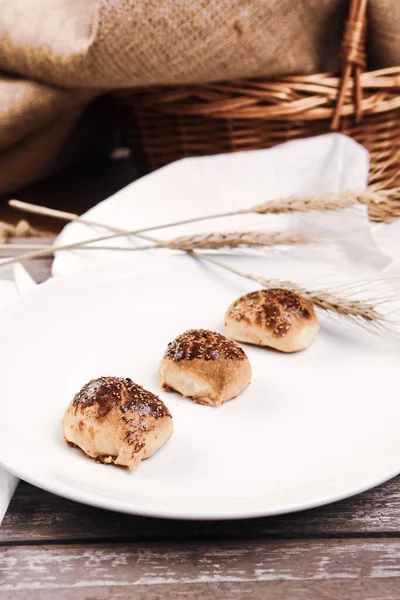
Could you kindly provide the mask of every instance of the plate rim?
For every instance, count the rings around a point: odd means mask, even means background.
[[[353,497],[380,486],[394,478],[400,474],[400,468],[378,480],[361,486],[357,486],[341,494],[331,495],[298,505],[292,505],[273,510],[256,509],[228,514],[224,513],[204,514],[196,512],[183,514],[182,511],[175,512],[171,510],[149,510],[140,506],[129,509],[119,506],[116,500],[101,499],[99,495],[89,492],[89,497],[85,497],[85,493],[79,492],[78,488],[65,487],[66,491],[63,491],[63,484],[57,484],[56,480],[52,479],[53,485],[43,484],[41,479],[25,473],[23,469],[15,469],[3,460],[0,451],[0,466],[22,480],[43,490],[69,500],[101,509],[120,513],[152,518],[168,519],[186,521],[224,521],[271,517],[305,511],[335,503]],[[75,494],[68,491],[77,490]]]
[[[239,509],[237,503],[235,510],[229,512],[189,510],[183,511],[182,507],[176,511],[170,508],[165,509],[161,507],[149,509],[139,503],[122,501],[111,497],[103,497],[96,491],[85,491],[76,486],[60,482],[56,479],[39,468],[34,474],[25,471],[23,467],[14,464],[13,460],[4,457],[4,453],[0,446],[0,465],[21,479],[46,491],[68,499],[101,509],[146,517],[181,520],[218,521],[268,517],[308,510],[343,500],[355,496],[385,483],[400,474],[400,465],[394,469],[390,469],[380,477],[371,477],[365,484],[350,486],[342,493],[332,494],[323,492],[314,500],[286,505],[275,509],[264,509],[259,506],[260,500],[254,500],[255,507]],[[131,257],[116,262],[98,265],[73,273],[61,278],[51,278],[27,294],[19,297],[16,301],[1,311],[3,315],[18,309],[35,294],[46,294],[48,288],[68,285],[69,281],[82,280],[89,271],[93,276],[95,280],[105,272],[109,273],[124,268],[132,263]],[[148,267],[143,267],[136,275],[143,275]]]

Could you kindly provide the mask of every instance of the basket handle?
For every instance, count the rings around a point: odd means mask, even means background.
[[[366,66],[366,16],[367,0],[350,0],[349,14],[346,23],[340,51],[341,67],[342,72],[339,91],[335,109],[331,123],[331,130],[337,130],[340,124],[341,112],[344,102],[349,80],[354,73],[354,91],[355,117],[356,123],[360,123],[362,116],[362,98],[361,75]]]

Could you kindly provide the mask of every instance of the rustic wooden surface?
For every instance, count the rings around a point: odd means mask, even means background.
[[[129,598],[152,600],[178,598],[228,600],[232,598],[322,600],[339,599],[396,600],[400,598],[400,476],[375,489],[350,499],[314,510],[271,518],[213,523],[149,519],[104,511],[63,499],[21,482],[0,529],[0,599],[26,599],[93,600]],[[82,186],[82,204],[75,195],[72,205],[65,193],[59,195],[63,200],[58,203],[43,200],[37,187],[37,196],[19,195],[25,199],[81,212],[88,207],[88,189],[93,203],[102,199],[101,189],[91,187],[88,182]],[[37,282],[44,281],[50,273],[51,259],[40,259],[25,264]],[[48,188],[57,190],[57,181],[45,183]],[[103,197],[109,194],[112,186],[109,181],[103,192]],[[113,164],[108,174],[112,181],[117,167]],[[0,206],[0,220],[10,213]],[[128,180],[129,166],[123,169]],[[91,175],[96,179],[96,169]]]

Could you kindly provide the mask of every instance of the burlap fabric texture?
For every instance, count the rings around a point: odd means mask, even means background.
[[[0,0],[0,194],[6,194],[50,171],[71,132],[78,124],[83,111],[96,96],[118,88],[160,84],[174,84],[222,80],[239,77],[262,77],[293,73],[309,73],[335,70],[343,23],[349,6],[346,0]],[[373,66],[380,67],[400,64],[400,2],[396,0],[371,0],[369,26]]]

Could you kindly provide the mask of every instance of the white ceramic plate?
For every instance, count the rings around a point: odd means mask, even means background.
[[[100,507],[137,514],[178,518],[221,519],[270,515],[312,507],[346,497],[376,485],[400,472],[400,455],[398,377],[400,362],[398,350],[360,337],[322,319],[322,329],[311,348],[291,356],[260,348],[245,347],[253,367],[253,383],[236,399],[218,408],[196,405],[178,395],[161,392],[156,369],[168,342],[188,328],[207,328],[222,331],[224,311],[234,298],[255,288],[246,281],[188,257],[156,253],[132,257],[120,264],[103,267],[47,283],[0,314],[1,343],[0,348],[1,379],[0,464],[24,479],[57,494]],[[78,450],[67,447],[61,438],[60,421],[71,396],[89,379],[103,375],[128,376],[161,396],[173,415],[175,430],[173,438],[152,458],[141,463],[135,472],[93,462]],[[295,277],[296,264],[286,261],[271,263],[262,258],[237,257],[235,265],[272,276]]]

